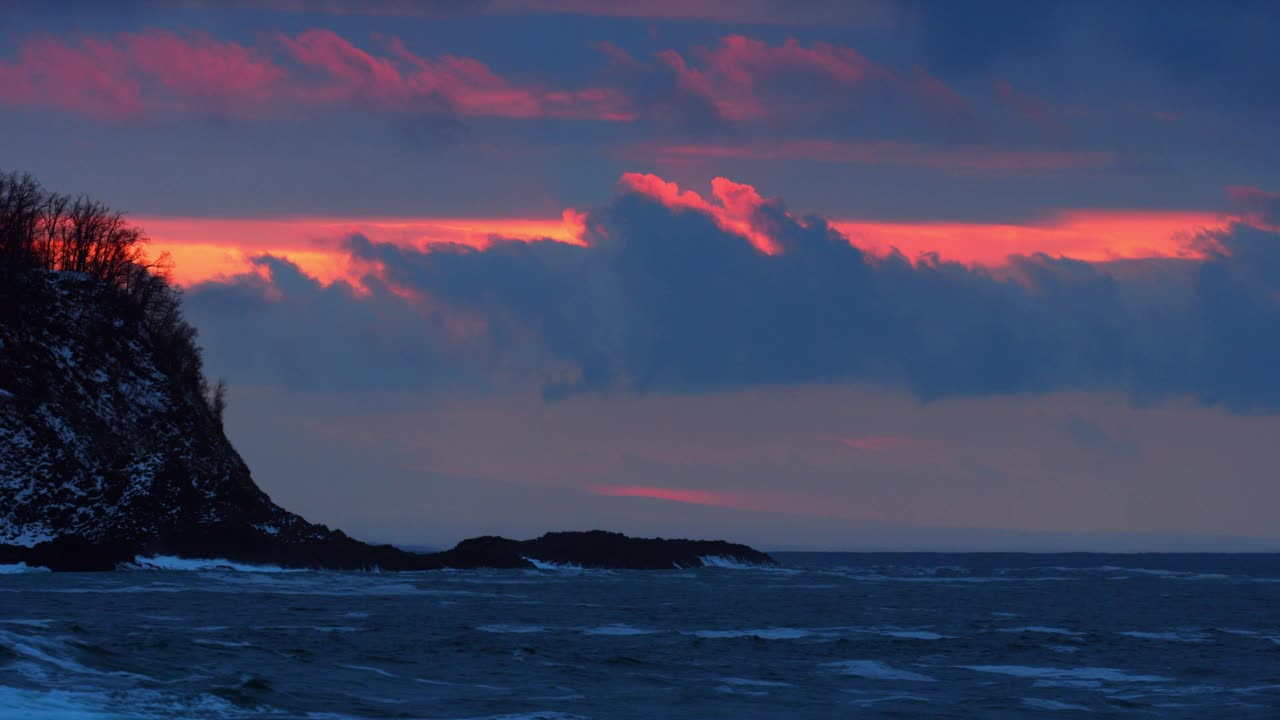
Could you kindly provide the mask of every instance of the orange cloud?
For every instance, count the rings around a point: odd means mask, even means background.
[[[420,249],[433,244],[454,244],[477,248],[487,247],[494,237],[520,240],[549,239],[572,244],[582,244],[584,215],[568,208],[560,218],[354,218],[332,217],[223,218],[143,216],[134,220],[150,236],[152,253],[168,252],[174,260],[176,280],[185,286],[246,270],[250,257],[268,253],[291,260],[310,275],[324,282],[358,279],[361,268],[353,268],[347,254],[341,250],[341,240],[358,233],[382,242]]]
[[[177,280],[186,285],[246,270],[252,256],[270,254],[289,259],[308,274],[326,283],[344,279],[357,283],[370,268],[354,266],[341,241],[357,233],[372,240],[420,250],[432,245],[451,244],[483,249],[499,238],[518,240],[548,239],[569,244],[584,244],[586,214],[567,208],[560,218],[309,217],[252,218],[212,218],[145,216],[135,219],[152,239],[152,251],[172,254]],[[886,257],[896,250],[914,261],[929,258],[993,267],[1006,266],[1010,256],[1041,253],[1087,261],[1102,261],[1156,257],[1201,258],[1203,245],[1194,241],[1203,232],[1225,230],[1234,216],[1195,211],[1077,210],[1061,212],[1039,221],[1011,223],[869,221],[842,218],[829,223],[852,244],[875,257]],[[768,202],[755,187],[720,177],[713,179],[708,197],[651,174],[627,173],[618,181],[621,191],[645,195],[671,208],[706,214],[721,230],[739,236],[766,255],[786,251],[769,233],[768,223],[761,222],[757,211]]]
[[[832,221],[832,226],[847,236],[854,245],[874,255],[886,255],[896,249],[912,260],[934,252],[941,259],[976,265],[1000,266],[1004,264],[1009,256],[1039,253],[1088,261],[1103,261],[1152,257],[1199,257],[1191,241],[1202,231],[1225,230],[1231,218],[1220,214],[1189,211],[1077,210],[1061,212],[1040,222],[1017,224],[942,222],[896,222],[845,220]]]

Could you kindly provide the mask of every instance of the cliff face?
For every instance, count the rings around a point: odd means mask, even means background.
[[[278,507],[253,483],[248,468],[228,441],[198,382],[184,382],[162,369],[162,351],[132,308],[107,285],[80,274],[31,270],[9,275],[0,291],[0,485],[0,544],[28,546],[68,535],[99,543],[129,543],[177,536],[215,527],[276,542],[300,542],[325,538],[330,532]]]

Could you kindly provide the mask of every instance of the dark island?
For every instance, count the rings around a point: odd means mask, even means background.
[[[746,564],[773,564],[772,558],[747,546],[718,541],[637,539],[603,531],[550,533],[524,542],[489,536],[467,540],[444,552],[420,555],[388,545],[371,545],[282,509],[259,488],[222,428],[226,386],[206,382],[194,327],[183,319],[179,291],[167,278],[165,266],[146,259],[141,231],[97,202],[48,192],[28,176],[0,174],[0,564],[22,563],[67,571],[111,570],[142,557],[175,556],[294,568],[412,570],[451,568],[529,568],[540,562],[603,568],[664,569],[702,566],[708,556]]]

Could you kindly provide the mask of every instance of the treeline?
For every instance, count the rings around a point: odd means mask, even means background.
[[[152,260],[146,253],[146,238],[142,230],[98,201],[51,192],[28,174],[0,173],[0,272],[9,273],[36,270],[79,273],[100,281],[109,289],[108,295],[145,327],[152,340],[160,369],[191,391],[198,394],[208,411],[221,423],[227,392],[222,380],[212,389],[204,378],[202,358],[196,342],[197,330],[184,319],[181,308],[181,290],[170,281],[170,263],[166,255]]]

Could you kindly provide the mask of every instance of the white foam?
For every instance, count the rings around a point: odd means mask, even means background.
[[[840,662],[826,663],[825,667],[831,667],[842,674],[877,680],[923,682],[936,682],[935,678],[922,674],[896,668],[881,662],[872,660],[850,660]]]
[[[752,637],[769,640],[785,640],[800,639],[810,637],[814,634],[812,631],[795,628],[765,628],[763,629],[728,630],[702,630],[685,633],[702,638],[711,639],[739,638]]]
[[[462,717],[462,720],[589,720],[588,718],[580,715],[574,715],[569,712],[543,711],[535,711],[533,712],[518,712],[514,715],[486,715],[483,717]]]
[[[894,637],[908,639],[931,640],[938,640],[952,637],[929,631],[886,630],[888,631],[879,631],[879,634]]]
[[[74,691],[53,689],[31,690],[0,686],[0,720],[121,720],[125,718],[171,718],[180,717],[241,718],[246,717],[243,710],[230,702],[212,695],[182,696],[148,689],[133,689],[125,691]]]
[[[641,635],[652,634],[658,632],[655,630],[635,627],[624,624],[613,624],[583,630],[583,634],[592,635],[621,636]]]
[[[1008,675],[1016,677],[1058,680],[1095,680],[1111,682],[1171,682],[1170,678],[1160,676],[1131,674],[1119,669],[1094,667],[1072,668],[1058,668],[1009,665],[978,665],[961,667],[979,672]]]
[[[242,648],[251,647],[251,644],[247,642],[240,642],[211,639],[196,639],[192,641],[195,644],[210,646],[230,648]]]
[[[565,564],[546,561],[531,557],[522,558],[534,565],[536,569],[551,571],[580,573],[585,570],[581,565],[571,564]]]
[[[1197,643],[1206,641],[1207,636],[1202,633],[1189,631],[1179,632],[1172,631],[1166,632],[1126,631],[1118,634],[1139,639]]]
[[[229,570],[241,572],[266,572],[270,573],[291,572],[300,572],[296,570],[287,570],[278,566],[266,565],[252,565],[234,562],[223,559],[200,559],[158,555],[150,557],[145,557],[140,555],[135,557],[134,562],[126,565],[124,569],[135,570],[200,571],[221,570]]]
[[[1041,626],[1025,626],[1022,627],[998,629],[999,632],[1008,633],[1030,633],[1051,634],[1076,637],[1082,636],[1086,634],[1061,628]]]
[[[20,562],[15,564],[0,565],[0,575],[38,573],[47,573],[50,569],[40,566],[29,566],[24,562]]]
[[[901,701],[923,702],[927,703],[931,702],[928,698],[906,694],[895,694],[886,696],[853,700],[852,704],[863,706],[870,706],[879,703]]]
[[[482,632],[504,634],[518,634],[539,633],[546,632],[548,629],[542,626],[523,625],[493,624],[489,625],[478,626],[476,629]]]
[[[744,563],[732,558],[724,556],[712,556],[700,556],[699,559],[704,567],[712,567],[724,569],[747,570],[759,569],[763,566],[748,563]]]
[[[722,678],[722,682],[732,685],[751,687],[790,687],[791,683],[776,681],[757,680],[733,677]]]
[[[1047,699],[1031,698],[1023,698],[1022,701],[1027,706],[1039,709],[1055,711],[1088,711],[1089,707]]]
[[[376,667],[370,666],[346,664],[340,664],[338,667],[355,670],[366,671],[381,675],[386,677],[395,678],[398,676],[390,672]]]

